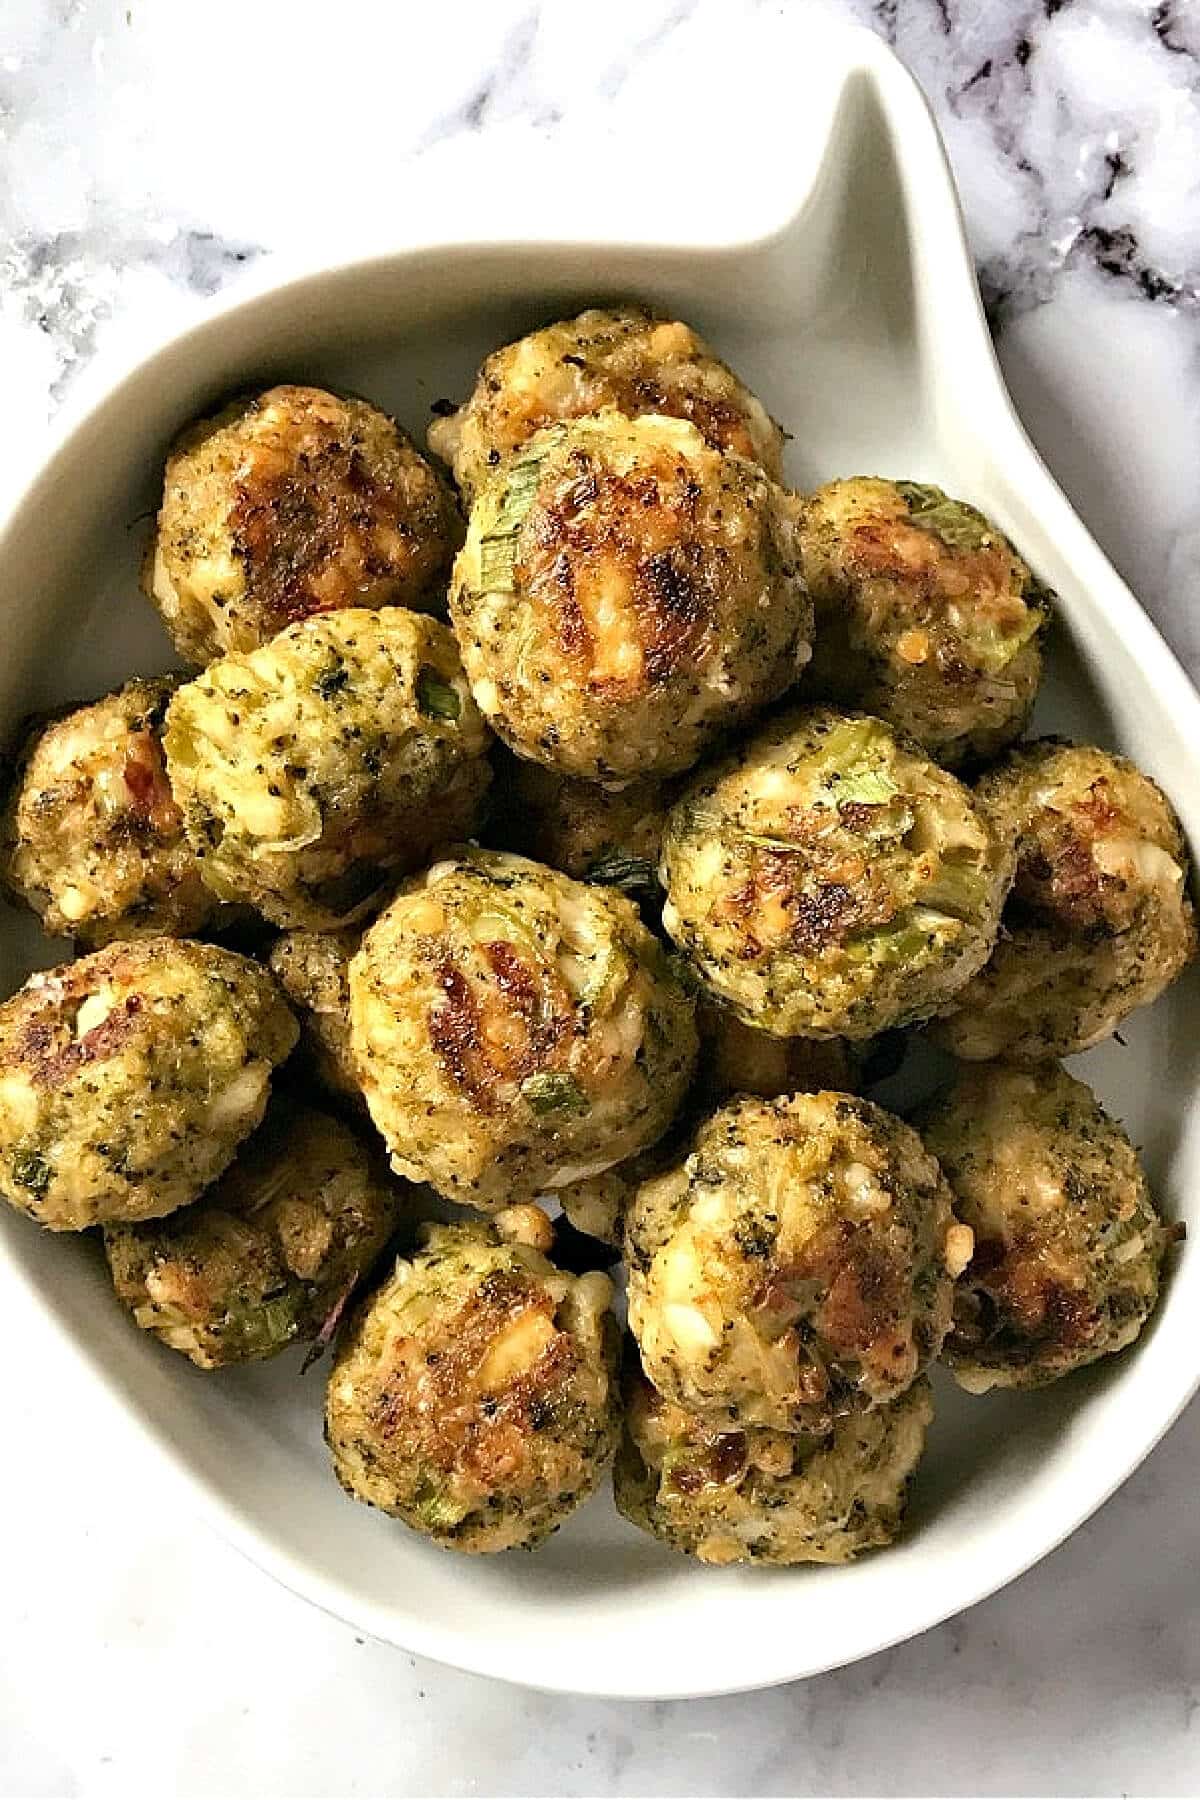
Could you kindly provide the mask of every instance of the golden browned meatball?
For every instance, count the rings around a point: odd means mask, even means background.
[[[538,432],[483,485],[472,509],[465,546],[455,564],[449,603],[476,701],[500,737],[522,758],[617,788],[638,777],[668,775],[688,768],[720,731],[739,725],[791,685],[810,655],[812,611],[799,571],[792,524],[779,489],[752,462],[708,447],[693,426],[672,419],[604,414]]]
[[[976,509],[929,485],[867,478],[831,482],[801,503],[803,568],[817,611],[816,651],[805,687],[810,694],[863,708],[887,719],[916,738],[940,764],[949,768],[995,755],[1020,735],[1032,707],[1042,673],[1038,635],[1046,617],[1045,594],[1002,534]]]
[[[903,1522],[909,1484],[920,1458],[933,1411],[929,1382],[922,1377],[892,1404],[840,1419],[829,1434],[819,1437],[752,1427],[730,1431],[661,1397],[633,1361],[625,1381],[625,1430],[614,1468],[615,1503],[626,1518],[666,1544],[711,1565],[756,1564],[846,1563],[863,1551],[887,1545],[895,1539]]]
[[[593,309],[539,330],[492,353],[482,365],[472,397],[455,412],[434,421],[427,433],[431,450],[453,466],[456,481],[468,492],[476,490],[494,467],[542,427],[613,409],[631,418],[653,413],[687,420],[714,449],[727,449],[760,463],[775,480],[780,477],[783,434],[759,402],[686,323],[655,317],[643,308],[629,305],[609,310]]]
[[[361,930],[354,928],[331,932],[295,931],[282,933],[270,950],[269,965],[300,1020],[301,1048],[314,1077],[330,1094],[365,1106],[350,1043],[349,994],[349,965],[361,942]]]
[[[490,1211],[601,1170],[655,1141],[670,1121],[686,1090],[696,1051],[692,1002],[630,901],[611,890],[580,883],[521,858],[481,851],[455,855],[410,882],[368,931],[350,969],[352,1048],[371,1115],[387,1142],[397,1172]]]
[[[953,1325],[942,1352],[960,1385],[972,1392],[1041,1386],[1134,1342],[1156,1304],[1164,1250],[1176,1234],[1157,1214],[1134,1149],[1122,1128],[1101,1109],[1090,1089],[1054,1064],[1028,1070],[990,1063],[961,1069],[949,1090],[926,1108],[919,1122],[954,1191],[958,1212],[974,1231],[975,1251],[956,1288]]]
[[[978,799],[1019,847],[1016,881],[1003,916],[1003,931],[988,965],[954,996],[953,1009],[930,1029],[935,1038],[962,1058],[1033,1062],[1079,1052],[1109,1037],[1133,1010],[1153,1002],[1196,954],[1196,918],[1187,891],[1189,859],[1178,819],[1162,790],[1129,761],[1103,750],[1047,739],[1018,749],[979,782]]]
[[[593,782],[561,776],[539,764],[511,760],[512,766],[500,779],[503,790],[494,837],[499,842],[578,879],[616,887],[635,898],[649,898],[658,893],[658,865],[665,819],[677,785],[651,778],[636,780],[616,792]]]
[[[36,726],[21,749],[0,828],[0,864],[6,886],[38,914],[47,932],[99,946],[111,940],[168,934],[187,935],[202,930],[219,905],[201,880],[198,860],[187,841],[167,778],[161,742],[162,720],[176,683],[165,677],[132,680],[115,693]]]
[[[169,708],[164,738],[170,782],[208,887],[223,899],[245,901],[278,925],[332,929],[362,916],[396,875],[419,865],[435,846],[469,834],[491,773],[485,755],[489,736],[470,695],[451,632],[440,621],[399,608],[349,609],[305,620],[253,652],[221,659],[179,690]]]
[[[931,1016],[982,966],[996,941],[1002,901],[1012,877],[1012,851],[965,787],[879,719],[813,709],[782,716],[690,783],[669,815],[663,850],[664,925],[714,994],[750,1026],[782,1036],[863,1038]]]
[[[164,938],[110,945],[68,966],[35,974],[0,1010],[0,1195],[51,1230],[79,1230],[96,1224],[161,1217],[196,1199],[223,1170],[265,1111],[273,1068],[293,1050],[299,1031],[270,974],[249,960],[217,946]]]
[[[342,398],[312,387],[285,385],[234,403],[183,432],[167,460],[162,504],[144,575],[145,586],[182,657],[200,667],[226,652],[248,652],[309,615],[346,607],[420,604],[438,591],[461,536],[461,523],[449,489],[393,421],[366,401]]]
[[[276,1102],[263,1125],[216,1184],[198,1202],[159,1222],[105,1227],[105,1246],[116,1292],[140,1326],[205,1370],[270,1357],[291,1343],[331,1332],[351,1293],[391,1235],[402,1207],[401,1191],[374,1154],[344,1125],[315,1109]]]
[[[617,1331],[610,1309],[611,1283],[599,1272],[576,1277],[558,1272],[537,1249],[501,1242],[486,1225],[431,1227],[425,1250],[396,1266],[395,1274],[361,1311],[339,1349],[328,1387],[326,1433],[338,1479],[352,1496],[385,1510],[444,1547],[478,1554],[538,1545],[593,1491],[614,1449],[618,1426]]]
[[[953,1220],[948,1190],[937,1165],[910,1127],[865,1099],[827,1092],[771,1100],[738,1097],[701,1125],[687,1155],[673,1169],[641,1185],[625,1221],[630,1323],[648,1378],[663,1395],[715,1422],[790,1431],[826,1432],[841,1415],[887,1403],[902,1394],[936,1356],[949,1325],[953,1281],[971,1253],[971,1232]]]

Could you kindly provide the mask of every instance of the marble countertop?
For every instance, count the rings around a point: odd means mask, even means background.
[[[20,478],[46,417],[113,332],[215,292],[263,257],[312,249],[357,207],[364,222],[403,212],[405,190],[486,142],[489,163],[512,138],[652,133],[665,105],[719,119],[723,95],[751,92],[759,59],[793,53],[801,11],[849,13],[888,36],[924,81],[948,137],[1004,370],[1032,436],[1092,528],[1194,673],[1200,666],[1200,7],[1195,0],[804,0],[786,7],[741,0],[609,0],[585,37],[577,8],[508,0],[446,0],[430,8],[210,0],[202,7],[118,0],[7,0],[0,18],[0,365],[5,370],[0,492]],[[1075,1539],[1008,1591],[912,1644],[810,1683],[732,1700],[640,1706],[545,1697],[456,1674],[368,1642],[286,1594],[148,1491],[131,1498],[122,1470],[65,1395],[34,1377],[18,1310],[0,1316],[7,1410],[0,1516],[7,1552],[0,1592],[0,1795],[230,1795],[1194,1793],[1200,1783],[1200,1581],[1194,1498],[1200,1473],[1200,1410],[1194,1407],[1118,1497]]]

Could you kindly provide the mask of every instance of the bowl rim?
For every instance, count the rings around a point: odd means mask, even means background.
[[[29,1270],[0,1237],[0,1274],[19,1285],[30,1312],[71,1366],[71,1379],[88,1381],[119,1430],[219,1536],[290,1591],[370,1636],[442,1664],[546,1692],[625,1700],[700,1698],[747,1692],[812,1676],[886,1650],[970,1609],[1023,1575],[1072,1535],[1140,1466],[1200,1388],[1200,1363],[1182,1376],[1160,1410],[1142,1417],[1135,1444],[1127,1445],[1112,1475],[1057,1513],[1051,1533],[1022,1548],[998,1569],[990,1565],[959,1592],[930,1586],[930,1604],[906,1612],[903,1623],[879,1627],[849,1656],[795,1655],[773,1675],[673,1685],[666,1669],[652,1687],[615,1685],[602,1663],[594,1680],[581,1680],[578,1667],[558,1679],[554,1652],[542,1656],[533,1676],[511,1669],[491,1644],[475,1655],[471,1639],[439,1620],[406,1616],[403,1643],[396,1634],[391,1608],[383,1601],[352,1605],[336,1579],[279,1547],[210,1477],[179,1456],[160,1427],[122,1394],[112,1370],[93,1356],[59,1312],[45,1302]],[[939,290],[933,302],[986,376],[972,400],[985,406],[1008,461],[1025,462],[1021,491],[1036,491],[1039,515],[1061,541],[1102,613],[1116,613],[1165,709],[1182,716],[1200,744],[1200,697],[1179,662],[1075,513],[1023,429],[1007,392],[982,310],[949,161],[924,95],[893,53],[868,29],[825,20],[813,23],[814,40],[845,82],[862,75],[871,83],[897,136],[905,138],[900,171],[918,170],[923,193],[916,223],[940,241]],[[482,208],[475,219],[460,211],[456,233],[447,236],[431,210],[428,223],[405,232],[402,243],[348,245],[334,258],[272,258],[211,301],[183,303],[148,340],[144,320],[131,320],[84,372],[45,438],[31,475],[13,494],[0,522],[0,568],[14,533],[37,505],[65,450],[85,429],[96,425],[127,384],[170,353],[217,338],[228,318],[333,278],[360,279],[423,255],[466,256],[489,252],[585,249],[592,256],[648,247],[748,254],[784,237],[795,223],[807,195],[792,196],[785,216],[756,234],[729,233],[714,219],[709,233],[692,230],[685,239],[591,234],[565,240],[550,230],[551,209],[526,217],[510,232],[498,232]]]

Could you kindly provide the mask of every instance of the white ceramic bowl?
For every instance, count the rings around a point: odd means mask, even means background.
[[[77,406],[0,539],[0,582],[7,653],[0,668],[0,724],[45,701],[97,693],[132,672],[167,664],[167,644],[134,587],[142,517],[152,507],[164,449],[174,430],[237,384],[284,376],[356,388],[391,408],[420,435],[434,397],[463,394],[482,353],[528,326],[603,296],[636,295],[694,320],[791,430],[790,476],[798,485],[860,471],[935,480],[988,510],[1062,598],[1040,723],[1120,746],[1162,781],[1200,842],[1200,705],[1187,680],[1031,450],[1003,390],[981,315],[949,173],[935,129],[912,81],[871,35],[841,29],[813,37],[804,67],[789,71],[788,156],[739,161],[726,150],[652,193],[611,154],[606,182],[568,166],[408,203],[407,247],[238,294]],[[8,1213],[0,1221],[0,1280],[32,1295],[30,1369],[66,1355],[81,1406],[110,1408],[113,1445],[134,1490],[170,1471],[223,1533],[288,1586],[382,1639],[460,1667],[562,1691],[641,1697],[711,1694],[775,1683],[833,1667],[916,1633],[1005,1584],[1071,1533],[1141,1461],[1197,1387],[1200,1260],[1185,1247],[1156,1320],[1135,1353],[1039,1395],[968,1400],[945,1383],[906,1538],[895,1549],[845,1569],[711,1571],[674,1556],[620,1521],[603,1494],[537,1555],[468,1560],[440,1552],[342,1495],[328,1471],[320,1436],[321,1374],[300,1379],[295,1359],[205,1376],[129,1327],[89,1246],[49,1238]],[[1079,1070],[1131,1129],[1165,1210],[1200,1227],[1200,1111],[1197,1107],[1196,981],[1186,980],[1116,1043],[1079,1060]],[[7,988],[53,951],[13,914],[0,941]]]

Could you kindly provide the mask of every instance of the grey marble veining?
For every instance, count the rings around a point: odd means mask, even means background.
[[[253,261],[319,244],[323,219],[403,217],[404,193],[470,140],[534,134],[552,147],[592,130],[654,139],[662,116],[736,122],[730,149],[752,165],[755,70],[794,53],[805,13],[846,13],[886,35],[922,79],[947,137],[1004,369],[1031,433],[1081,511],[1194,671],[1200,664],[1200,7],[1195,0],[853,0],[616,0],[584,30],[576,7],[502,0],[444,0],[437,8],[159,0],[7,0],[0,12],[0,364],[5,372],[0,488],[19,479],[46,416],[117,329],[216,292]],[[1122,1493],[1067,1546],[1005,1593],[917,1642],[811,1683],[735,1700],[640,1707],[545,1698],[454,1674],[370,1644],[289,1597],[162,1503],[133,1499],[87,1421],[48,1416],[24,1367],[19,1313],[0,1313],[9,1388],[9,1474],[0,1496],[8,1556],[0,1596],[0,1794],[306,1794],[1191,1793],[1200,1785],[1200,1583],[1194,1496],[1200,1471],[1200,1416],[1194,1408]],[[78,1480],[62,1480],[64,1432]]]
[[[984,296],[1000,326],[1013,313],[1046,302],[1065,273],[1080,268],[1128,285],[1134,298],[1193,306],[1197,296],[1197,153],[1200,149],[1200,65],[1190,47],[1197,16],[1194,5],[1078,4],[1060,0],[1034,5],[964,7],[919,0],[913,5],[875,7],[891,43],[911,62],[930,92],[962,185]]]

